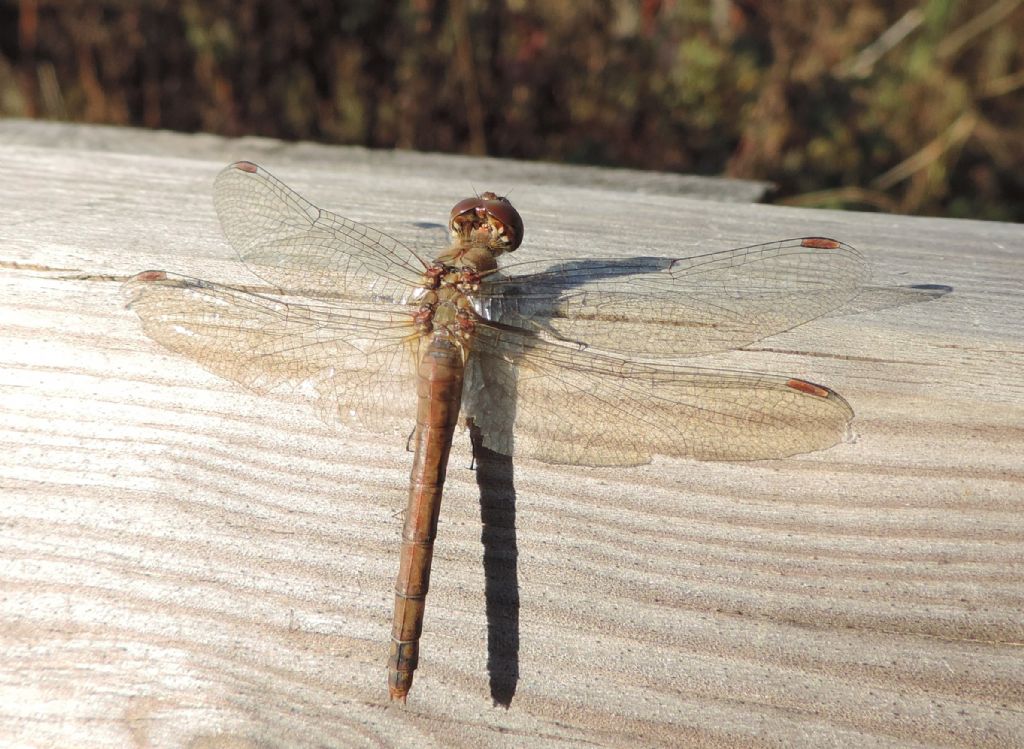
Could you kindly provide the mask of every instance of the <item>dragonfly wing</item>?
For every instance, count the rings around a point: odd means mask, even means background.
[[[532,329],[551,338],[608,351],[658,357],[681,357],[734,349],[812,320],[844,305],[859,294],[870,275],[867,263],[856,249],[835,240],[820,238],[798,238],[678,259],[641,257],[572,262],[531,273],[532,262],[511,266],[482,289],[481,313],[489,319]]]
[[[461,416],[480,428],[484,446],[493,451],[506,455],[522,454],[514,449],[514,437],[516,421],[518,369],[508,358],[497,354],[497,346],[485,345],[474,346],[466,364],[462,395]]]
[[[373,300],[399,302],[409,293],[409,288],[421,285],[425,263],[397,240],[377,230],[318,208],[262,168],[248,162],[239,162],[224,169],[214,182],[214,202],[225,236],[254,274],[287,292],[321,296],[346,296]]]
[[[261,393],[284,387],[312,399],[322,420],[354,422],[379,432],[407,426],[415,411],[414,353],[406,343],[412,330],[409,318],[389,305],[336,306],[300,304],[246,292],[192,278],[156,271],[140,273],[124,284],[129,306],[140,316],[145,333],[167,349],[192,359],[211,372]]]
[[[777,458],[824,449],[841,440],[854,413],[845,400],[828,388],[784,377],[632,361],[553,343],[513,330],[478,324],[473,354],[478,360],[478,390],[495,386],[493,394],[464,399],[465,413],[481,426],[485,446],[502,453],[533,457],[547,462],[578,465],[631,465],[647,463],[655,455],[716,460],[744,460]]]

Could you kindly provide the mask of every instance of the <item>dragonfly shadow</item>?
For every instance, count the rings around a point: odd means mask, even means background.
[[[634,256],[623,258],[593,259],[566,261],[547,266],[539,273],[522,273],[527,267],[535,263],[524,263],[508,268],[518,272],[516,276],[507,280],[503,287],[504,294],[514,296],[517,290],[527,293],[535,293],[539,289],[552,293],[566,292],[580,286],[602,280],[609,280],[650,273],[661,273],[671,268],[676,260],[669,258],[650,256]]]
[[[488,631],[488,670],[491,696],[494,704],[508,708],[515,694],[519,678],[520,625],[519,619],[520,599],[518,576],[518,553],[516,527],[516,495],[514,483],[512,458],[483,447],[480,429],[471,426],[471,437],[480,497],[486,612]]]
[[[939,300],[955,291],[952,286],[941,284],[916,284],[912,285],[889,285],[885,286],[867,285],[851,300],[825,316],[827,317],[837,317],[888,310],[909,305]]]

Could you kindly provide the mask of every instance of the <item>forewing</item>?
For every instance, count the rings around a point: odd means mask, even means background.
[[[840,396],[827,388],[784,377],[633,361],[552,343],[511,330],[478,324],[472,355],[477,358],[463,401],[465,412],[481,428],[485,447],[499,452],[537,458],[546,462],[579,465],[631,465],[647,463],[655,455],[716,460],[744,460],[777,458],[824,449],[841,441],[854,412]]]
[[[481,292],[481,312],[489,319],[533,330],[546,337],[608,351],[667,358],[689,356],[734,349],[815,319],[844,305],[859,294],[870,275],[866,261],[854,248],[835,240],[820,238],[797,238],[677,259],[640,257],[571,262],[531,273],[534,262],[505,267],[503,275],[490,279]]]
[[[318,208],[262,168],[248,162],[239,162],[224,169],[214,183],[214,202],[225,236],[251,271],[284,292],[325,297],[336,296],[373,301],[401,302],[411,289],[420,285],[426,264],[400,242],[377,230]]]
[[[249,293],[197,279],[156,271],[140,273],[124,284],[129,306],[140,316],[145,333],[166,348],[191,359],[213,373],[261,393],[283,387],[310,397],[324,421],[355,422],[377,431],[407,427],[415,413],[414,353],[406,343],[412,330],[407,315],[381,305],[346,306],[300,304]]]

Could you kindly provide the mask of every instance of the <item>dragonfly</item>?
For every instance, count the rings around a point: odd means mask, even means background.
[[[216,374],[261,394],[284,388],[308,396],[322,419],[385,433],[406,433],[413,417],[413,463],[401,543],[388,667],[389,697],[406,702],[416,669],[441,499],[452,440],[459,425],[477,429],[483,447],[501,454],[573,466],[636,466],[660,456],[709,460],[775,459],[829,448],[842,439],[854,414],[848,403],[830,388],[796,377],[699,367],[693,357],[736,349],[835,311],[859,294],[869,274],[865,258],[849,245],[825,237],[804,237],[676,258],[626,256],[556,262],[546,258],[501,266],[498,259],[519,249],[524,237],[524,221],[507,198],[488,192],[458,202],[449,214],[447,246],[428,259],[386,233],[315,206],[258,165],[244,161],[226,167],[215,180],[213,196],[223,233],[249,271],[269,285],[269,291],[238,288],[158,270],[141,272],[125,283],[129,302],[148,337]]]

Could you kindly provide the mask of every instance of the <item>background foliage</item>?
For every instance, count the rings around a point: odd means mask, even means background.
[[[1024,11],[1021,0],[820,0],[578,0],[409,0],[388,4],[366,0],[148,0],[0,0],[0,114],[286,138],[727,175],[771,180],[780,187],[775,200],[795,204],[1024,221]]]

